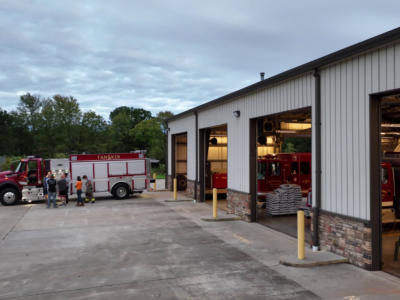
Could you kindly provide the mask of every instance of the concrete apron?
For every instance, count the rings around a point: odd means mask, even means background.
[[[188,203],[170,203],[166,204],[183,216],[191,220],[207,231],[229,244],[251,256],[262,264],[297,282],[323,299],[400,299],[400,279],[384,272],[370,272],[347,263],[342,263],[334,265],[322,265],[317,268],[295,268],[280,264],[281,257],[289,261],[297,259],[297,240],[294,238],[257,223],[239,222],[205,222],[200,219],[212,217],[212,207],[204,203]],[[318,252],[316,257],[310,249],[306,249],[306,262],[330,260],[338,257],[328,254],[328,258],[324,256],[326,252]],[[161,194],[157,199],[168,198],[170,193]],[[229,216],[225,211],[219,210],[218,214]]]
[[[45,205],[34,205],[28,211],[21,206],[23,217],[17,220],[0,243],[0,299],[20,298],[27,299],[86,299],[90,298],[103,299],[258,299],[267,297],[271,299],[316,299],[320,298],[292,280],[258,261],[233,245],[225,242],[175,209],[177,207],[184,209],[197,208],[193,203],[164,203],[164,198],[159,201],[154,200],[147,194],[125,200],[99,200],[96,204],[79,207],[72,205],[55,209],[45,209]],[[0,216],[10,214],[10,210],[0,210]]]

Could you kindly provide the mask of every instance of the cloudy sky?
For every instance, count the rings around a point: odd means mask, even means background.
[[[58,94],[76,97],[84,111],[93,110],[106,117],[115,107],[124,105],[144,108],[155,113],[162,110],[170,110],[177,113],[209,101],[259,80],[259,72],[264,71],[268,77],[368,38],[400,26],[400,1],[394,1],[292,0],[201,0],[95,0],[91,1],[75,0],[0,0],[0,109],[11,110],[15,108],[21,94],[28,92],[46,97]]]

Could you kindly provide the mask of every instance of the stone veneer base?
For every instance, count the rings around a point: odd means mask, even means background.
[[[233,214],[239,216],[244,220],[249,222],[251,218],[251,196],[250,194],[228,189],[227,192],[227,203],[228,213]]]
[[[167,189],[171,191],[173,190],[173,179],[171,175],[167,175]]]
[[[187,187],[185,193],[185,195],[189,197],[194,199],[195,197],[195,182],[196,181],[187,179]]]
[[[372,230],[370,224],[361,220],[346,217],[321,211],[320,213],[319,222],[320,245],[322,250],[327,250],[344,257],[348,258],[350,263],[366,269],[371,269],[372,261]]]

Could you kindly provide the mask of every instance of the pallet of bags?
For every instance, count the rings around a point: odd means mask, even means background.
[[[281,215],[296,214],[297,210],[301,206],[302,196],[301,190],[300,186],[293,184],[283,184],[278,188],[271,193],[267,193],[266,198],[266,216],[277,215]]]

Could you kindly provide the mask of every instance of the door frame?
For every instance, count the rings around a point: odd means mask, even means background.
[[[210,126],[211,127],[206,127],[199,129],[198,128],[199,138],[199,147],[198,151],[199,155],[198,164],[199,162],[199,183],[200,187],[199,198],[199,202],[205,202],[206,190],[205,185],[206,187],[205,179],[206,171],[205,171],[207,159],[206,156],[206,148],[208,145],[208,141],[204,140],[206,139],[206,130],[213,128],[222,126],[226,126],[227,146],[227,175],[228,173],[228,158],[229,148],[228,143],[229,139],[228,132],[228,123],[222,123],[222,124]]]
[[[175,177],[176,179],[176,137],[185,135],[188,136],[188,133],[186,132],[179,132],[181,133],[177,133],[171,134],[171,178],[172,182],[172,184]],[[172,185],[172,189],[170,190],[173,190],[173,183]],[[186,173],[187,175],[187,171],[186,169]]]
[[[382,217],[381,213],[382,209],[381,198],[381,170],[380,172],[382,158],[381,143],[381,98],[395,94],[400,94],[400,89],[394,89],[382,92],[369,94],[370,115],[369,113],[370,121],[370,208],[371,228],[372,234],[371,238],[372,250],[372,260],[371,271],[382,270]],[[378,201],[374,201],[374,199],[378,199]]]

